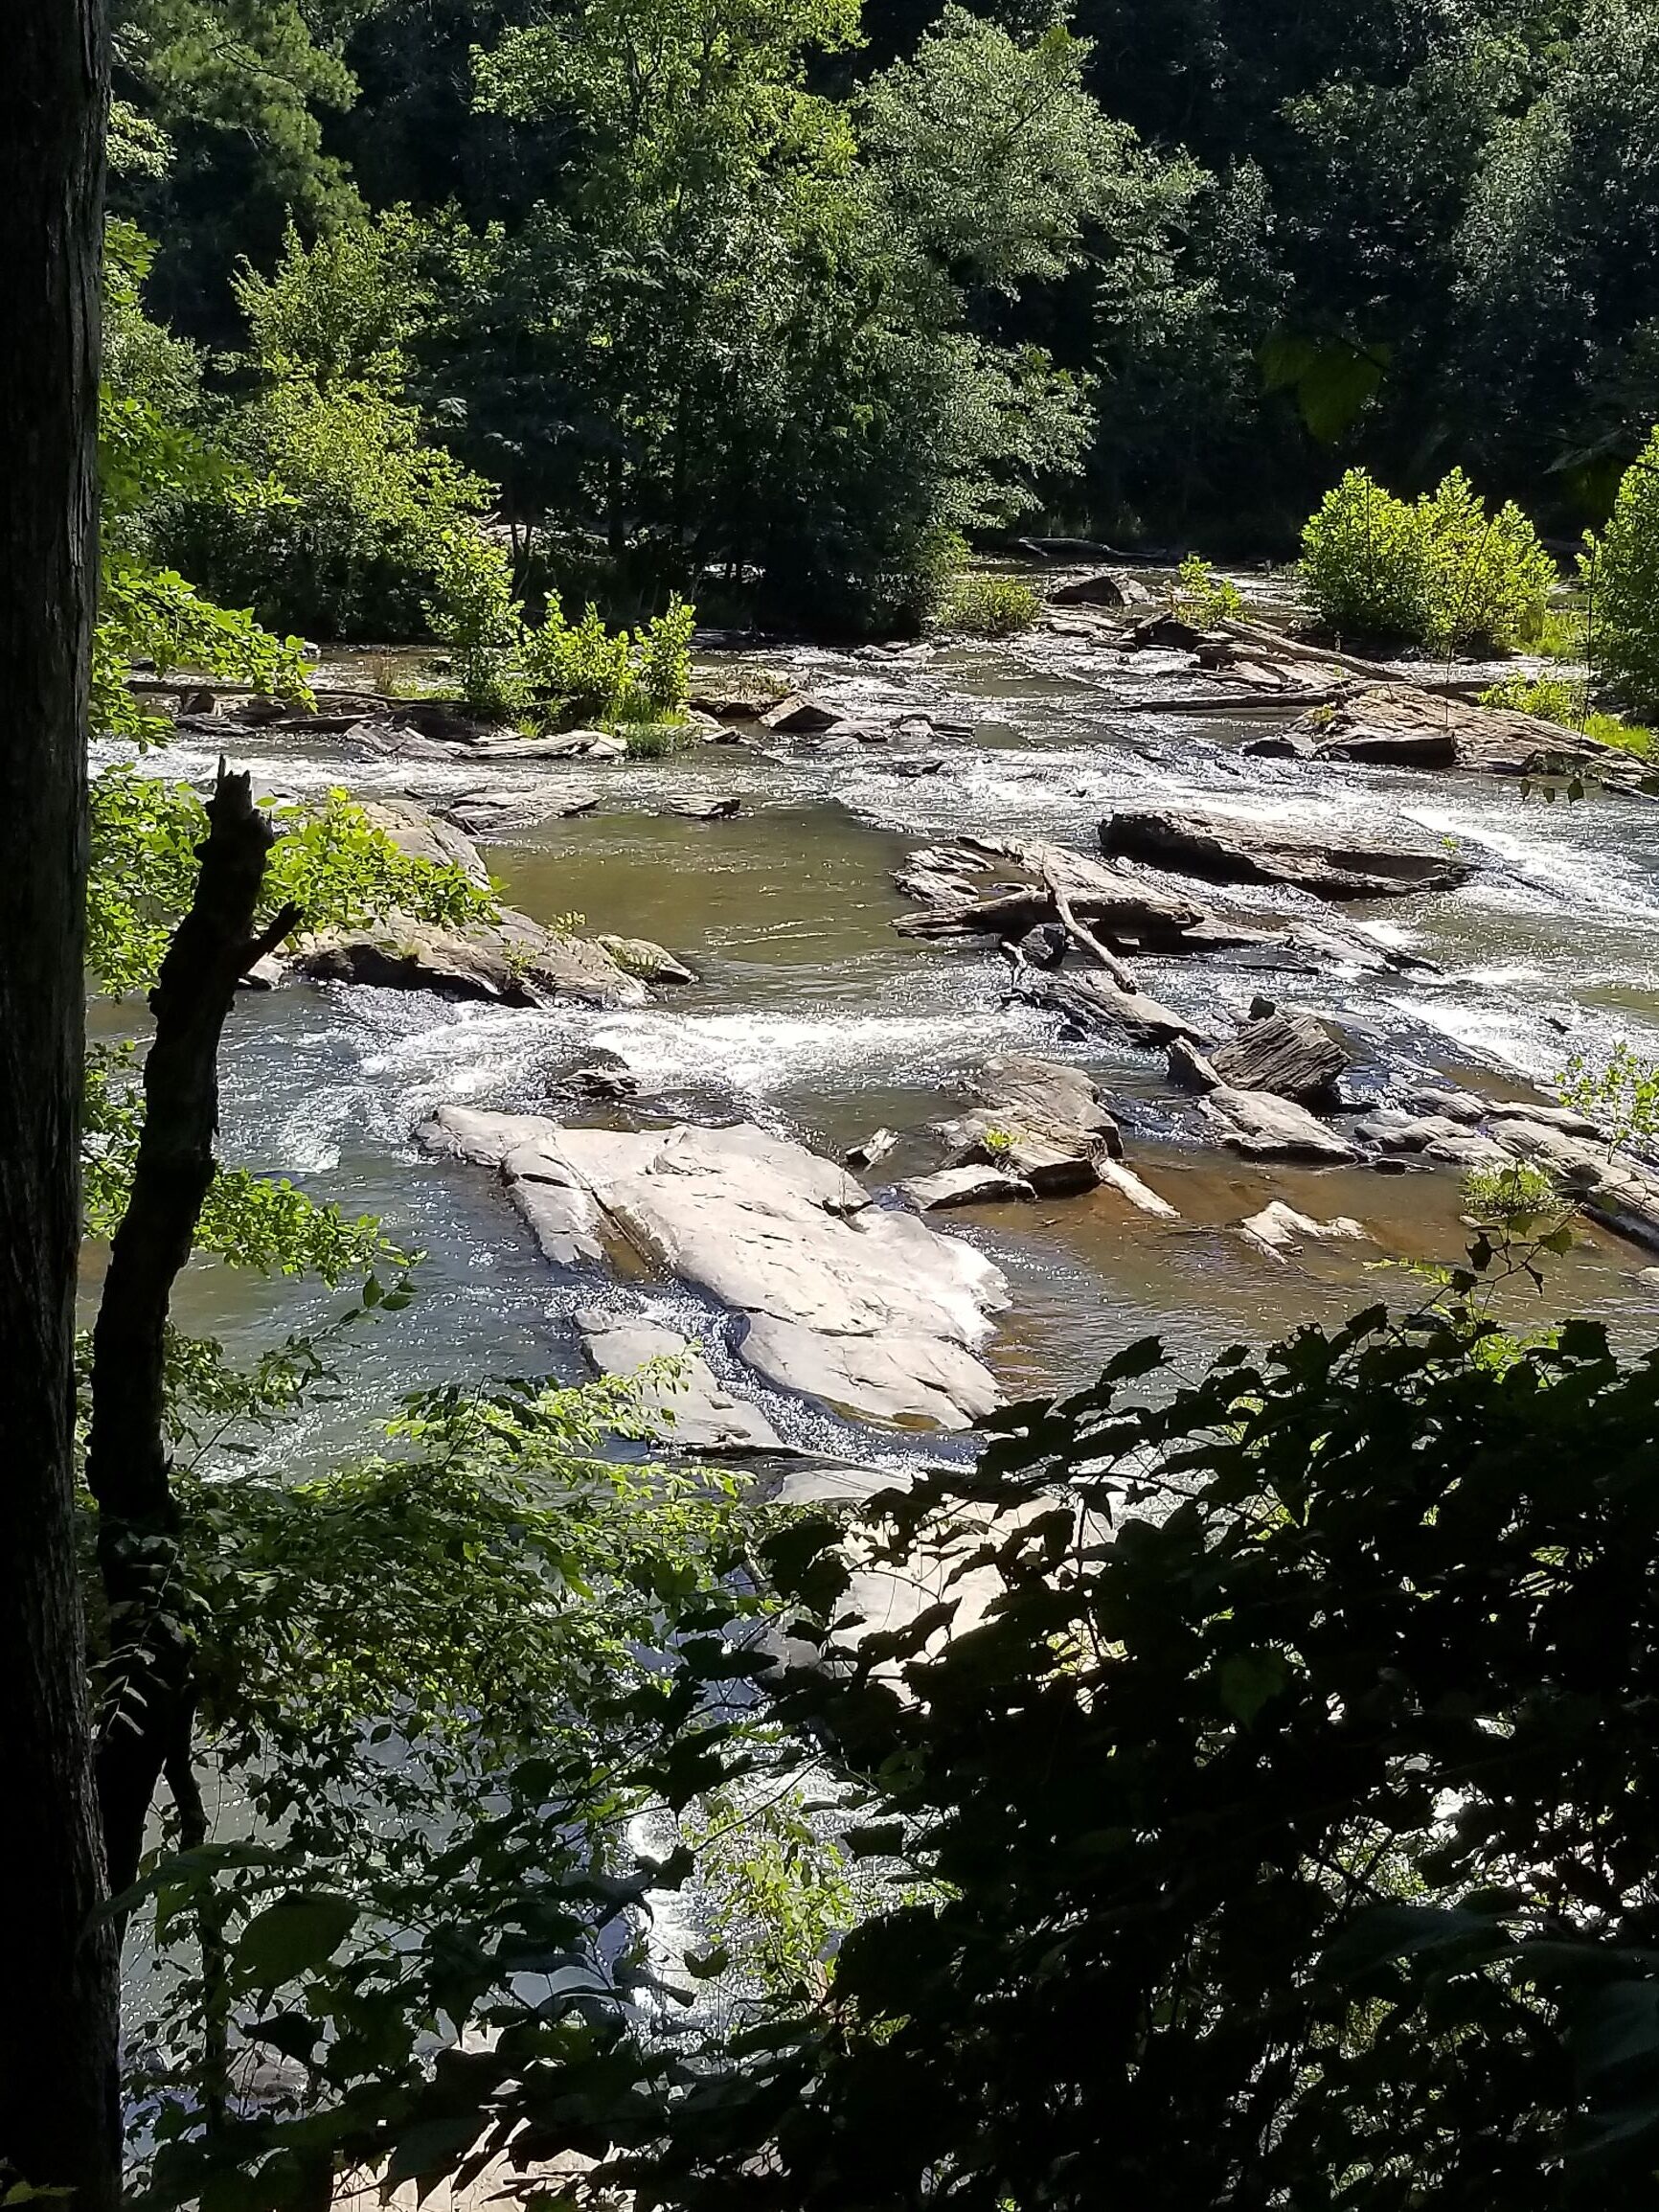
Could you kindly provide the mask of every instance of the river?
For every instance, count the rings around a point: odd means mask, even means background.
[[[701,981],[637,1012],[518,1011],[358,987],[290,987],[239,1000],[224,1051],[224,1155],[383,1219],[391,1235],[426,1254],[417,1302],[341,1341],[342,1398],[320,1401],[271,1448],[279,1466],[314,1465],[359,1418],[419,1384],[580,1369],[567,1317],[580,1291],[557,1282],[489,1175],[420,1152],[411,1132],[441,1103],[543,1109],[563,1072],[602,1046],[627,1061],[645,1120],[755,1118],[833,1154],[882,1124],[908,1136],[877,1172],[882,1184],[932,1163],[919,1132],[951,1106],[964,1072],[995,1050],[1034,1050],[1086,1065],[1121,1120],[1131,1163],[1177,1207],[1179,1222],[1148,1220],[1114,1192],[935,1218],[993,1254],[1010,1275],[1014,1300],[986,1356],[1016,1395],[1083,1380],[1124,1341],[1155,1330],[1193,1355],[1420,1290],[1392,1264],[1454,1258],[1464,1242],[1456,1171],[1397,1174],[1246,1164],[1208,1142],[1155,1056],[1106,1041],[1059,1041],[1052,1016],[1004,999],[1005,969],[991,954],[898,937],[890,924],[908,909],[891,877],[912,847],[966,831],[1094,847],[1098,819],[1119,802],[1216,805],[1260,817],[1452,840],[1481,866],[1464,889],[1395,901],[1354,916],[1436,963],[1438,973],[1365,973],[1342,965],[1263,975],[1242,957],[1137,962],[1145,986],[1179,1012],[1238,1015],[1260,989],[1337,1023],[1354,1055],[1353,1096],[1446,1076],[1503,1096],[1548,1084],[1575,1051],[1597,1058],[1620,1038],[1659,1059],[1659,807],[1614,795],[1549,805],[1507,780],[1239,757],[1264,721],[1139,709],[1170,694],[1178,660],[1039,631],[1007,645],[736,654],[859,717],[920,711],[972,731],[940,742],[938,773],[900,775],[888,749],[706,745],[660,762],[570,764],[570,782],[600,788],[600,807],[484,848],[509,900],[540,921],[579,912],[588,930],[653,938],[689,961]],[[339,1299],[205,1265],[181,1285],[178,1319],[240,1350],[325,1320]],[[473,767],[383,763],[336,744],[236,732],[235,758],[279,788],[384,790],[477,781]],[[1600,1311],[1633,1334],[1651,1328],[1650,1254],[1594,1230],[1555,1277],[1543,1310]],[[1238,1236],[1237,1223],[1274,1196],[1316,1216],[1352,1215],[1375,1239],[1274,1261]],[[902,1453],[797,1402],[772,1408],[789,1436],[813,1448]],[[206,743],[194,738],[149,756],[149,771],[199,778],[212,770]],[[738,795],[737,818],[704,824],[665,811],[687,792]],[[685,1320],[690,1293],[646,1280],[634,1285],[648,1311]],[[1299,893],[1231,892],[1267,913],[1318,910]]]

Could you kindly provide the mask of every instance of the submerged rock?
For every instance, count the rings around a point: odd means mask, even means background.
[[[1370,1241],[1369,1232],[1357,1221],[1342,1216],[1324,1222],[1303,1214],[1282,1200],[1275,1200],[1240,1224],[1240,1233],[1278,1260],[1304,1241],[1326,1242]]]
[[[693,970],[667,949],[651,941],[602,934],[595,941],[624,971],[649,984],[694,985],[698,979]]]
[[[722,795],[708,799],[680,798],[670,801],[669,811],[691,820],[709,822],[734,819],[740,810],[741,800],[736,795]]]
[[[1008,1302],[1002,1272],[968,1243],[938,1234],[914,1215],[881,1211],[837,1165],[749,1124],[634,1132],[572,1128],[542,1117],[502,1115],[444,1106],[421,1133],[429,1147],[495,1167],[548,1252],[547,1213],[552,1206],[556,1237],[581,1258],[604,1241],[656,1264],[724,1306],[739,1323],[738,1355],[769,1381],[869,1420],[963,1428],[997,1403],[997,1384],[973,1349],[989,1334],[989,1313]]]
[[[1120,810],[1099,826],[1102,848],[1111,857],[1125,858],[1217,882],[1288,884],[1332,901],[1400,896],[1423,890],[1453,888],[1468,878],[1469,865],[1443,852],[1364,841],[1324,839],[1275,825],[1170,810]]]

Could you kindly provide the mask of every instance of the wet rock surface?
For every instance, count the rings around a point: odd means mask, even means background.
[[[1470,865],[1442,851],[1372,842],[1327,840],[1281,827],[1216,815],[1166,810],[1120,810],[1101,823],[1100,837],[1104,854],[1220,883],[1284,883],[1332,901],[1375,899],[1454,888],[1468,879]]]
[[[1008,1295],[1000,1271],[972,1246],[931,1230],[917,1216],[877,1209],[845,1170],[800,1146],[747,1124],[717,1129],[686,1125],[640,1133],[574,1128],[543,1118],[482,1113],[449,1106],[421,1131],[427,1147],[493,1167],[548,1252],[542,1218],[551,1195],[563,1247],[585,1259],[602,1238],[636,1254],[716,1301],[739,1323],[733,1349],[768,1382],[869,1421],[960,1428],[997,1402],[996,1383],[975,1349],[990,1334],[989,1314]]]

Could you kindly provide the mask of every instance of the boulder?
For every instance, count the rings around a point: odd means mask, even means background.
[[[973,1162],[1010,1174],[1035,1191],[1048,1194],[1093,1188],[1099,1181],[1101,1160],[1123,1155],[1122,1140],[1115,1120],[1102,1103],[1096,1084],[1079,1068],[1032,1056],[1009,1053],[986,1061],[969,1080],[975,1108],[943,1127],[959,1166]]]
[[[698,979],[694,972],[669,951],[652,941],[601,934],[595,941],[623,971],[649,984],[693,985]]]
[[[831,730],[842,718],[837,712],[810,699],[799,692],[791,692],[758,715],[758,720],[768,730],[781,735],[807,735]]]
[[[1358,1157],[1356,1146],[1320,1122],[1300,1104],[1265,1091],[1239,1089],[1224,1083],[1201,1098],[1198,1108],[1215,1129],[1222,1144],[1248,1156],[1316,1162],[1349,1161]]]
[[[1096,605],[1122,608],[1150,604],[1152,597],[1150,589],[1137,578],[1123,570],[1102,570],[1078,580],[1058,585],[1047,594],[1048,604],[1057,606]]]
[[[1168,1048],[1168,1065],[1170,1078],[1179,1087],[1202,1093],[1212,1091],[1220,1085],[1221,1079],[1215,1066],[1186,1037],[1171,1039]]]
[[[1443,852],[1364,841],[1321,839],[1273,825],[1170,810],[1122,810],[1100,824],[1100,839],[1105,854],[1216,882],[1286,883],[1330,900],[1377,898],[1456,887],[1472,873],[1467,865]]]
[[[686,1125],[637,1133],[573,1128],[551,1120],[444,1107],[421,1132],[427,1146],[494,1167],[533,1228],[550,1191],[572,1217],[571,1242],[599,1238],[668,1271],[723,1306],[734,1318],[739,1357],[770,1381],[867,1420],[961,1428],[992,1408],[999,1393],[975,1349],[990,1331],[989,1313],[1008,1301],[1001,1272],[970,1244],[939,1234],[915,1215],[875,1209],[844,1169],[748,1123],[713,1130]]]
[[[475,884],[488,886],[489,875],[479,852],[467,834],[409,800],[382,798],[356,800],[359,810],[372,826],[381,831],[398,850],[408,857],[458,868]]]
[[[1284,1012],[1266,1006],[1241,1025],[1236,1037],[1218,1047],[1209,1058],[1220,1083],[1243,1090],[1268,1091],[1306,1105],[1334,1104],[1337,1079],[1350,1064],[1350,1055],[1315,1018],[1296,1011]]]
[[[587,1356],[598,1374],[618,1379],[636,1378],[645,1367],[665,1370],[643,1378],[637,1385],[636,1408],[667,1444],[687,1450],[714,1453],[780,1451],[787,1448],[763,1412],[721,1384],[701,1354],[677,1333],[647,1321],[589,1309],[574,1316]]]
[[[1022,1175],[996,1165],[972,1163],[950,1167],[930,1175],[907,1180],[898,1188],[922,1213],[964,1205],[1002,1202],[1034,1197],[1033,1185]]]
[[[547,929],[511,909],[502,908],[497,922],[448,929],[393,913],[356,928],[329,930],[300,937],[284,962],[284,976],[404,990],[430,990],[450,997],[493,1000],[507,1005],[532,1007],[572,1000],[606,1009],[636,1006],[649,1002],[646,984],[624,971],[597,943]]]

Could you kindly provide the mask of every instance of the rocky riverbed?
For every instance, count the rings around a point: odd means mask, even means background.
[[[647,1357],[684,1361],[677,1403],[686,1446],[890,1465],[943,1448],[994,1396],[1079,1380],[1125,1339],[1156,1329],[1195,1352],[1418,1288],[1386,1268],[1460,1250],[1460,1174],[1471,1162],[1539,1156],[1586,1191],[1598,1218],[1551,1296],[1639,1331],[1653,1309],[1659,1187],[1549,1106],[1548,1083],[1576,1050],[1596,1058],[1620,1038],[1659,1056],[1659,810],[1621,762],[1579,802],[1543,797],[1582,767],[1565,732],[1476,723],[1450,694],[1375,684],[1351,666],[1277,658],[1250,633],[1217,641],[1085,598],[1011,645],[705,651],[697,742],[666,760],[618,760],[608,743],[481,743],[453,716],[376,701],[343,664],[318,717],[239,720],[235,703],[193,699],[152,770],[200,776],[221,748],[284,791],[344,787],[385,805],[407,837],[473,841],[512,911],[488,944],[436,945],[397,929],[295,950],[279,988],[243,998],[227,1051],[229,1153],[382,1216],[427,1257],[422,1299],[340,1354],[371,1399],[443,1377],[614,1371]],[[327,1305],[206,1268],[189,1278],[186,1319],[222,1334],[319,1319]],[[323,1406],[284,1448],[299,1460],[333,1436]]]

